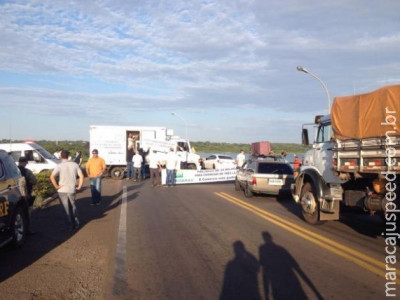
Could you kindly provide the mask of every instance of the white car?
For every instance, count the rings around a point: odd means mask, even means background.
[[[217,169],[232,168],[236,168],[235,161],[232,157],[227,155],[214,154],[209,156],[204,160],[204,168],[207,169]]]
[[[55,166],[61,162],[61,160],[57,158],[39,145],[33,142],[26,142],[24,143],[14,143],[0,144],[0,149],[5,151],[9,153],[17,164],[20,157],[25,157],[28,161],[26,168],[31,170],[33,173],[37,173],[54,169]]]

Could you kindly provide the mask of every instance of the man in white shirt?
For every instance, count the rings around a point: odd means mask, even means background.
[[[241,168],[243,165],[246,159],[244,152],[244,150],[240,150],[240,153],[237,155],[236,160],[237,168]]]
[[[137,181],[136,178],[137,178],[139,182],[141,179],[141,170],[143,159],[142,154],[141,156],[137,150],[135,153],[135,154],[132,159],[134,172],[133,177],[133,181]]]
[[[166,170],[167,174],[166,183],[168,187],[176,185],[175,184],[175,171],[177,167],[178,159],[177,155],[175,153],[173,148],[170,148],[170,150],[168,154],[166,156]]]
[[[51,173],[50,180],[55,188],[57,189],[60,201],[64,208],[66,215],[66,220],[67,226],[66,230],[70,231],[79,228],[79,221],[77,216],[77,212],[75,204],[76,191],[81,189],[83,182],[84,177],[82,171],[76,162],[68,160],[69,155],[68,151],[63,150],[60,155],[62,162],[55,167]],[[59,177],[59,182],[57,183],[56,177]],[[79,182],[77,179],[78,176]],[[78,181],[78,185],[76,185]]]
[[[150,179],[152,183],[153,186],[157,186],[161,185],[160,178],[160,173],[161,163],[159,159],[159,156],[156,150],[154,150],[147,156],[147,160],[149,164],[150,174]]]

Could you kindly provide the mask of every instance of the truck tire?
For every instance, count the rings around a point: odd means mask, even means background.
[[[196,170],[197,169],[195,164],[188,164],[187,168],[192,170]]]
[[[249,184],[246,184],[244,191],[245,196],[248,198],[249,198],[253,197],[253,193],[250,189]]]
[[[125,168],[123,167],[116,167],[112,168],[110,172],[111,176],[112,179],[119,180],[123,179],[124,175]]]
[[[12,217],[11,222],[11,228],[10,228],[12,237],[13,239],[11,244],[15,247],[20,247],[24,242],[26,238],[28,226],[28,219],[21,206],[17,206],[15,211]]]
[[[301,205],[302,209],[302,213],[303,217],[307,223],[314,225],[318,224],[319,222],[319,214],[320,212],[319,203],[316,196],[312,186],[310,182],[306,182],[303,187],[302,190],[300,200]]]

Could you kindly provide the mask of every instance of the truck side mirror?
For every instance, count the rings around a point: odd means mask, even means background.
[[[307,146],[308,144],[309,146],[309,142],[308,129],[304,128],[302,130],[302,144]]]

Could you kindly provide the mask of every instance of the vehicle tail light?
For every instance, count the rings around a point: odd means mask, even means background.
[[[343,164],[343,169],[347,170],[354,169],[357,165],[357,159],[344,159]]]
[[[256,177],[253,177],[252,180],[252,184],[255,185],[257,184],[257,180]]]
[[[384,165],[383,162],[384,161],[378,160],[374,161],[370,161],[368,164],[368,166],[382,166]]]
[[[386,181],[383,179],[374,179],[372,183],[374,191],[378,194],[385,194],[386,192]]]

